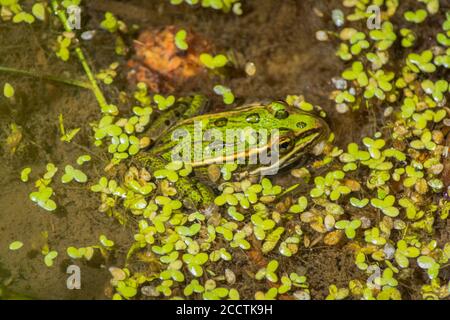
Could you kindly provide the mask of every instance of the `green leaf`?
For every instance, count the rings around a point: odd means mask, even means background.
[[[32,12],[35,17],[39,20],[44,21],[46,18],[46,8],[43,3],[35,3],[32,8]]]
[[[338,229],[345,229],[349,226],[350,222],[351,221],[345,220],[341,220],[337,222],[336,221],[335,227]]]
[[[274,260],[271,260],[268,264],[266,268],[267,271],[270,272],[275,272],[277,270],[279,265],[278,261]]]
[[[44,259],[45,265],[49,267],[53,266],[53,261],[58,255],[59,254],[55,251],[51,251],[46,255],[45,255]]]
[[[228,59],[225,55],[221,54],[217,55],[218,56],[213,57],[209,54],[203,53],[200,56],[200,60],[206,67],[210,69],[214,69],[223,67],[228,63]]]
[[[137,293],[137,289],[133,287],[128,287],[130,286],[122,285],[124,286],[119,286],[118,285],[117,290],[120,294],[126,298],[130,298],[134,297]]]
[[[80,183],[83,183],[87,182],[87,176],[82,171],[75,169],[74,172],[73,176],[76,181]]]
[[[345,233],[348,239],[353,239],[355,237],[356,233],[356,231],[354,229],[350,228],[346,228],[345,231]]]
[[[382,210],[384,214],[390,217],[397,217],[399,215],[399,211],[398,208],[394,207],[386,207],[388,208],[383,208]]]
[[[102,245],[109,248],[110,247],[114,246],[114,242],[113,241],[108,239],[105,235],[101,235],[99,239]]]
[[[3,91],[4,96],[7,98],[12,98],[14,96],[15,92],[15,91],[12,85],[8,83],[5,83]]]
[[[404,16],[407,21],[415,23],[420,23],[424,21],[428,15],[426,11],[422,9],[418,9],[420,10],[414,11],[416,12],[410,11],[405,12]]]
[[[13,251],[18,250],[23,247],[23,243],[20,241],[15,241],[11,243],[10,242],[9,249],[9,250]]]
[[[71,142],[76,135],[81,129],[82,128],[76,128],[69,131],[69,132],[65,134],[61,137],[61,141],[67,142]]]
[[[181,30],[177,32],[175,36],[175,44],[179,50],[186,50],[188,49],[188,45],[185,40],[186,40],[187,34],[186,30]]]
[[[18,13],[13,17],[13,22],[16,23],[27,22],[25,23],[32,24],[35,20],[34,16],[26,12],[23,11]]]
[[[69,256],[70,257],[74,259],[80,258],[82,256],[77,248],[73,247],[68,247],[67,249],[67,253]]]
[[[396,252],[395,257],[395,259],[398,265],[402,268],[407,268],[409,265],[409,259],[405,256],[402,254],[398,252]]]
[[[352,206],[359,208],[363,208],[364,207],[369,203],[369,199],[365,198],[360,200],[360,199],[353,197],[350,198],[350,204],[351,202]]]
[[[435,263],[435,261],[432,257],[426,256],[420,256],[417,260],[418,265],[423,269],[428,269],[432,267]]]
[[[91,160],[91,156],[89,155],[83,155],[79,157],[78,157],[77,161],[76,161],[78,165],[81,165]]]
[[[24,168],[21,172],[21,181],[23,182],[27,182],[29,178],[29,174],[31,173],[31,168],[29,167]]]

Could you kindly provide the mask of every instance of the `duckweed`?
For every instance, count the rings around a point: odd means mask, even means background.
[[[80,166],[87,162],[91,161],[91,156],[89,155],[82,155],[78,157],[76,161],[79,166],[80,164]]]
[[[38,205],[45,210],[49,211],[53,211],[56,210],[57,206],[54,200],[50,199],[50,198],[53,194],[53,189],[49,187],[43,185],[39,187],[39,190],[30,194],[30,199]]]
[[[5,83],[3,89],[3,93],[6,98],[10,99],[14,97],[15,93],[14,87],[10,84],[9,83]]]
[[[13,241],[15,242],[11,242],[9,246],[9,250],[14,251],[18,250],[23,247],[24,244],[20,241]]]
[[[116,32],[119,28],[119,22],[115,16],[110,12],[106,12],[103,20],[100,25],[102,28],[112,33]]]
[[[267,265],[266,267],[259,270],[255,275],[255,279],[260,280],[264,278],[271,282],[278,282],[278,277],[276,273],[277,268],[278,270],[279,265],[278,261],[274,260],[271,260]]]
[[[407,48],[412,47],[415,43],[417,38],[415,34],[412,30],[406,28],[402,28],[400,31],[401,37],[402,35],[402,39],[401,43],[403,47]]]
[[[431,50],[426,50],[419,54],[413,53],[412,53],[408,55],[407,59],[407,63],[408,67],[410,67],[412,71],[417,73],[420,71],[427,73],[432,73],[436,71],[436,67],[432,62],[433,58],[433,54]]]
[[[240,294],[233,285],[216,267],[235,262],[244,253],[252,266],[258,266],[254,278],[264,284],[268,282],[267,289],[254,293],[255,299],[274,299],[281,295],[288,295],[298,299],[310,299],[306,276],[287,272],[291,265],[283,260],[295,258],[300,249],[313,247],[322,242],[328,246],[335,246],[347,236],[345,249],[354,253],[356,267],[369,277],[374,269],[379,271],[372,283],[364,278],[350,280],[347,287],[330,283],[326,299],[400,299],[404,289],[398,284],[419,270],[428,276],[429,281],[421,284],[420,292],[424,298],[448,298],[448,289],[441,271],[450,259],[450,243],[440,244],[433,238],[435,223],[448,218],[449,204],[441,195],[445,188],[443,156],[446,151],[443,130],[449,113],[445,107],[449,92],[448,79],[440,79],[442,69],[450,66],[449,35],[449,14],[436,37],[436,46],[422,49],[422,40],[411,24],[418,24],[439,11],[439,1],[423,0],[428,10],[408,8],[403,17],[412,29],[395,27],[390,20],[397,12],[398,1],[388,1],[384,5],[381,28],[366,33],[351,27],[340,29],[337,55],[349,65],[336,82],[337,91],[330,95],[340,109],[369,117],[367,113],[380,111],[385,116],[374,124],[376,133],[349,144],[343,150],[333,144],[333,138],[324,144],[322,158],[295,173],[304,182],[300,189],[275,185],[270,179],[238,179],[238,164],[226,164],[217,169],[214,183],[223,180],[214,202],[219,212],[183,208],[183,199],[179,197],[176,182],[192,173],[193,167],[180,161],[169,162],[163,169],[150,172],[129,168],[124,179],[114,179],[109,169],[89,190],[98,193],[101,203],[99,210],[119,219],[121,209],[135,219],[134,242],[128,253],[126,264],[132,266],[136,259],[149,270],[144,274],[132,269],[114,267],[111,271],[114,291],[113,299],[133,299],[148,286],[153,295],[171,298],[198,297],[205,299],[240,299]],[[108,169],[139,152],[147,144],[139,136],[150,122],[153,109],[167,110],[175,104],[175,97],[150,94],[146,84],[140,83],[132,96],[130,116],[119,118],[119,107],[111,104],[102,104],[102,119],[93,124],[95,144],[100,147],[104,142],[112,160]],[[49,186],[59,169],[50,162],[43,177],[36,182],[37,191],[30,194],[31,200],[46,210],[54,211],[57,205],[51,198],[55,191]],[[350,12],[346,17],[340,9],[332,11],[332,19],[338,28],[366,18],[370,1],[344,1]],[[66,253],[70,258],[91,260],[96,252],[103,253],[114,250],[115,243],[102,234],[99,238],[100,245],[67,248]],[[172,4],[199,4],[219,10],[240,12],[240,1],[193,1],[171,0]],[[228,65],[228,56],[204,53],[198,58],[205,67],[216,72]],[[73,47],[72,38],[59,35],[55,54],[64,61],[69,60]],[[87,182],[87,176],[79,169],[66,165],[61,182]],[[100,27],[112,34],[124,28],[123,23],[108,11]],[[312,112],[315,107],[298,96],[288,96],[288,104]],[[398,40],[405,49],[404,59],[395,70],[392,52]],[[235,98],[230,89],[218,84],[213,91],[222,96],[225,104],[232,104]],[[186,30],[179,30],[175,36],[175,44],[180,51],[188,50]],[[111,66],[97,74],[98,79],[109,85],[116,75]],[[47,245],[43,260],[48,267],[53,265],[59,253],[49,250]],[[34,17],[22,11],[14,14],[13,22],[31,23]],[[61,118],[60,125],[63,141],[70,142],[79,129],[65,133]],[[42,21],[46,11],[39,7],[33,7],[33,14]],[[14,88],[4,86],[4,97],[13,98]],[[31,169],[26,167],[21,173],[21,181],[27,181]],[[92,158],[83,154],[76,161],[81,166]],[[10,250],[18,250],[24,244],[17,241],[10,244]],[[421,44],[421,52],[415,52],[416,44]],[[314,184],[308,189],[310,177]]]
[[[56,50],[56,56],[65,62],[69,60],[70,56],[70,51],[69,47],[71,46],[71,39],[67,37],[63,36],[58,36],[57,40],[58,44],[58,48]]]
[[[30,167],[25,167],[27,168],[24,168],[21,172],[20,178],[22,182],[27,182],[29,179],[29,175],[31,172],[32,171]]]
[[[221,10],[226,13],[231,11],[238,16],[242,14],[241,4],[241,0],[170,0],[170,3],[174,5],[179,5],[183,3],[183,2],[188,4],[192,6],[199,4],[203,7],[210,8],[217,10]]]
[[[87,182],[87,176],[80,170],[74,168],[70,165],[65,166],[65,174],[62,176],[61,181],[63,183],[68,183],[74,180],[80,183],[84,183]]]
[[[370,35],[371,39],[376,41],[375,45],[378,50],[383,51],[389,49],[397,39],[397,35],[395,34],[393,24],[388,21],[387,21],[382,24],[381,29],[382,30],[374,30],[370,31]]]
[[[230,88],[220,85],[216,85],[214,88],[214,92],[219,95],[223,96],[223,102],[228,105],[232,104],[234,102],[235,98]]]
[[[32,7],[32,13],[38,20],[45,21],[47,17],[47,11],[46,6],[42,3],[35,3]]]
[[[28,24],[30,24],[34,23],[35,19],[33,15],[29,13],[25,12],[21,11],[23,12],[20,12],[15,15],[14,16],[12,21],[15,23],[19,23],[24,22]]]
[[[114,242],[113,241],[108,239],[105,235],[100,235],[99,239],[101,244],[105,247],[108,248],[110,248],[114,246]]]
[[[183,50],[183,51],[188,49],[188,45],[186,41],[187,34],[186,30],[182,29],[177,32],[175,36],[175,45],[176,45],[178,49]]]
[[[160,110],[165,110],[170,107],[175,103],[175,97],[172,95],[165,97],[161,95],[155,95],[153,98],[153,100],[157,103],[159,111]]]
[[[53,266],[54,262],[54,261],[57,257],[58,256],[58,252],[54,251],[50,251],[50,252],[46,254],[44,258],[44,262],[47,267],[49,267]]]
[[[355,238],[356,234],[356,229],[358,229],[361,225],[361,221],[357,219],[351,221],[345,220],[341,220],[336,223],[335,226],[337,229],[341,229],[345,230],[345,233],[348,239],[352,239]]]
[[[423,9],[420,9],[416,11],[407,11],[404,13],[404,17],[408,22],[412,22],[418,24],[422,23],[427,17],[428,16],[427,11]]]
[[[219,54],[215,56],[206,53],[202,53],[200,56],[200,60],[203,65],[209,69],[213,70],[216,69],[224,67],[228,62],[228,58],[224,55],[223,54]]]
[[[68,247],[67,250],[67,254],[70,258],[75,259],[86,258],[84,259],[89,260],[93,257],[94,253],[94,248],[92,247],[79,248],[73,247]]]

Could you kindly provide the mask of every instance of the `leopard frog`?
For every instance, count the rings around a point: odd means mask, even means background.
[[[160,169],[173,160],[181,160],[192,167],[195,172],[203,170],[214,164],[235,163],[236,173],[251,175],[267,175],[274,174],[279,170],[294,163],[302,157],[306,151],[328,136],[328,127],[325,121],[319,116],[306,112],[282,102],[256,103],[221,112],[198,115],[207,106],[207,99],[199,94],[190,97],[179,99],[175,105],[154,121],[147,133],[152,140],[152,144],[147,151],[141,152],[136,158],[139,164],[144,166],[153,172]],[[196,179],[181,176],[175,185],[179,196],[196,208],[204,209],[213,205],[214,195],[210,187]]]

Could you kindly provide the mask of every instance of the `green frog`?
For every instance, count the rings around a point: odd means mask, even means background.
[[[170,161],[181,160],[192,167],[197,176],[207,172],[208,166],[216,164],[235,163],[235,174],[251,176],[261,176],[274,174],[279,170],[294,163],[301,158],[308,149],[327,138],[329,130],[325,121],[319,116],[302,111],[281,101],[250,104],[221,112],[201,114],[207,107],[208,101],[204,96],[195,95],[179,99],[174,106],[159,116],[153,123],[147,132],[152,141],[150,148],[136,156],[135,161],[152,172],[164,168]],[[211,210],[214,206],[214,193],[209,185],[195,178],[181,177],[175,184],[179,197],[183,199],[186,206],[204,210]]]

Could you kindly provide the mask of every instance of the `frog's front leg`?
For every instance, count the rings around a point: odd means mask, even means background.
[[[187,177],[180,177],[174,184],[175,189],[176,188],[178,196],[182,199],[184,205],[191,209],[199,209],[206,214],[212,214],[218,209],[214,203],[215,196],[213,191],[207,186],[197,181],[196,179]],[[162,169],[164,169],[167,164],[165,160],[158,156],[151,153],[144,153],[144,152],[137,155],[134,160],[152,172]]]

